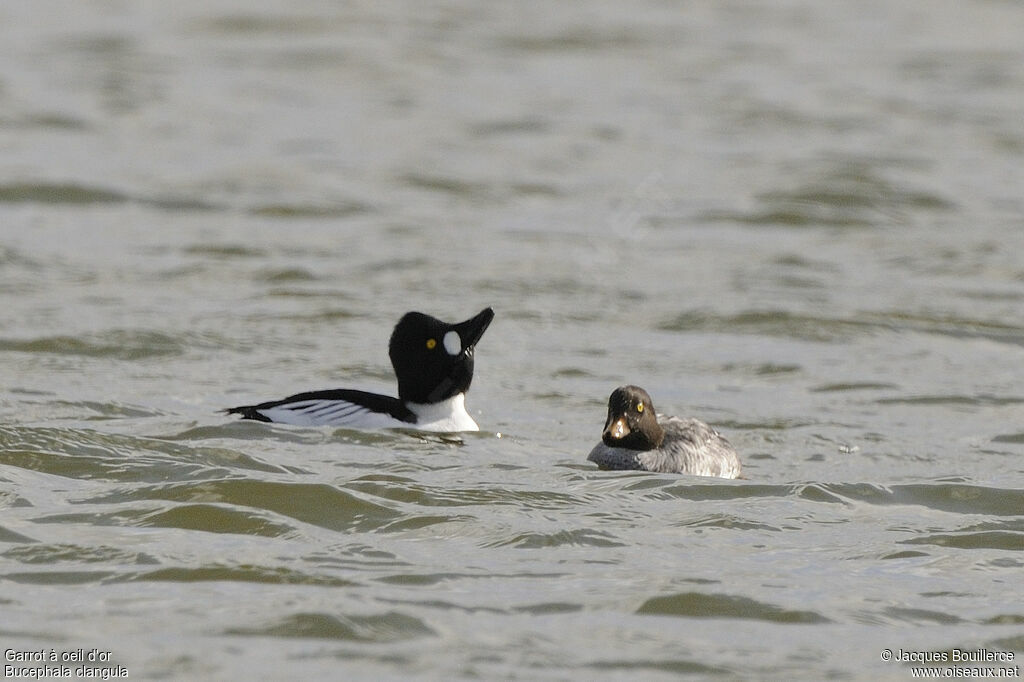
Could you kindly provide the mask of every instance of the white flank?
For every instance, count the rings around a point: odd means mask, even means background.
[[[257,410],[274,422],[302,426],[336,426],[366,429],[408,427],[412,425],[394,418],[388,414],[374,412],[363,406],[342,400],[307,400],[265,409]]]
[[[342,400],[306,400],[275,407],[257,410],[276,423],[304,426],[331,426],[367,429],[402,428],[438,432],[478,431],[479,427],[465,409],[465,394],[461,393],[440,403],[428,404],[409,403],[408,407],[418,417],[415,424],[401,421],[385,413],[374,412],[363,406]]]

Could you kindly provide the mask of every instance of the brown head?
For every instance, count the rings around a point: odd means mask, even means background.
[[[664,439],[664,431],[657,421],[656,412],[649,394],[638,386],[628,385],[616,388],[609,397],[608,406],[608,414],[602,437],[603,442],[610,447],[645,451],[658,448]]]

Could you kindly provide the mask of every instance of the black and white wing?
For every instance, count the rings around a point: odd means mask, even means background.
[[[268,422],[307,426],[344,426],[356,428],[384,428],[415,424],[417,418],[399,399],[369,392],[345,389],[330,390],[300,393],[281,400],[264,402],[260,404],[230,408],[225,411],[230,414],[237,414],[246,419]]]

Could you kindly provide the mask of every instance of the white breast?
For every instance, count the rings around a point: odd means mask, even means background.
[[[440,403],[427,404],[409,403],[408,407],[417,417],[415,428],[428,431],[445,432],[478,431],[479,427],[465,409],[465,393],[460,393]]]

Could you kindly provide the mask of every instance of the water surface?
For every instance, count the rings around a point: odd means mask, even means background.
[[[1020,254],[1024,209],[1024,7],[999,1],[879,3],[735,2],[570,4],[187,2],[156,6],[95,2],[9,3],[0,9],[0,643],[5,650],[104,651],[134,679],[471,679],[778,678],[910,679],[908,665],[881,661],[881,651],[1024,650],[1024,392],[1024,262]],[[394,391],[385,345],[393,323],[410,308],[460,320],[490,304],[498,315],[480,344],[468,405],[483,431],[458,438],[240,423],[219,409],[323,387]],[[584,458],[599,436],[608,393],[623,382],[644,385],[661,411],[702,417],[725,433],[740,451],[747,478],[736,482],[595,469]]]

